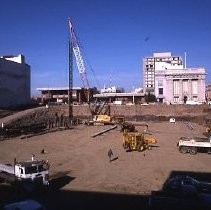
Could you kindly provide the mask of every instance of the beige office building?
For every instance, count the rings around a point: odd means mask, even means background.
[[[154,94],[159,102],[172,103],[176,103],[181,104],[185,102],[183,101],[187,101],[200,102],[205,101],[205,78],[206,74],[204,68],[186,68],[186,64],[183,65],[183,60],[181,56],[172,56],[170,52],[165,53],[154,53],[153,57],[144,58],[143,62],[144,76],[143,74],[144,89],[146,93],[150,92]]]

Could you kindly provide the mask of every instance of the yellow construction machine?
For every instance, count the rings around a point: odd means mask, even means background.
[[[121,124],[123,121],[124,123],[125,118],[124,116],[118,115],[112,116],[105,114],[97,114],[99,115],[94,115],[92,119],[93,120],[87,121],[85,121],[84,124],[91,125],[106,125]]]
[[[124,132],[123,135],[123,148],[129,151],[139,151],[139,152],[143,151],[147,149],[151,149],[152,144],[158,143],[157,142],[156,138],[148,134],[137,132]]]
[[[101,115],[94,115],[93,117],[93,121],[92,121],[94,125],[102,125],[111,124],[112,122],[111,121],[111,117],[109,115],[103,114],[99,114]]]

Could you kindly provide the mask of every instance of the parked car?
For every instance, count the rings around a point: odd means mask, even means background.
[[[204,192],[204,189],[207,193],[208,191],[206,190],[210,190],[209,192],[211,193],[211,183],[207,182],[202,182],[195,179],[187,175],[178,175],[171,178],[165,182],[164,187],[165,190],[171,190],[178,189],[183,190],[186,186],[190,186],[194,188],[198,191],[199,190]]]
[[[179,175],[174,177],[173,177],[168,180],[167,181],[164,185],[163,188],[164,191],[181,193],[189,195],[194,197],[203,202],[205,202],[211,204],[211,183],[206,182],[202,182],[195,179],[189,176],[183,175]]]
[[[199,181],[189,176],[183,175],[179,175],[171,178],[166,181],[163,186],[163,190],[162,191],[158,191],[152,192],[152,193],[149,199],[149,205],[150,209],[185,209],[210,209],[211,205],[211,183]]]
[[[34,200],[28,199],[30,200],[26,200],[13,203],[9,204],[8,204],[2,208],[4,209],[2,210],[45,210],[45,207],[41,204],[38,202]]]

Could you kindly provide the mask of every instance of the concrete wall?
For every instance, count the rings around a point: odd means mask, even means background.
[[[129,106],[125,105],[112,105],[110,108],[110,112],[111,116],[118,115],[124,115],[126,118],[126,120],[148,121],[161,120],[168,120],[172,117],[176,118],[177,121],[192,121],[202,123],[204,119],[211,115],[211,110],[208,105],[167,105],[160,103],[152,105],[145,106],[139,105],[133,105]],[[77,106],[73,106],[73,113],[74,117],[83,118],[87,118],[91,119],[91,114],[89,106],[79,105]],[[59,106],[54,106],[50,107],[49,111],[58,112],[59,115],[63,114],[68,117],[68,105],[61,105]],[[208,110],[209,112],[204,111]]]
[[[19,63],[1,58],[0,59],[0,107],[5,108],[17,106],[24,105],[28,104],[30,101],[30,66],[24,63]]]

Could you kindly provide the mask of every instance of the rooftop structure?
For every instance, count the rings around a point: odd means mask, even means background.
[[[0,58],[1,58],[12,61],[17,63],[24,64],[25,64],[25,57],[24,56],[20,54],[21,55],[16,56],[10,55],[4,56],[0,56]]]
[[[103,90],[102,88],[100,92],[103,93],[119,93],[123,92],[123,88],[118,88],[114,86],[106,88],[104,86]]]

